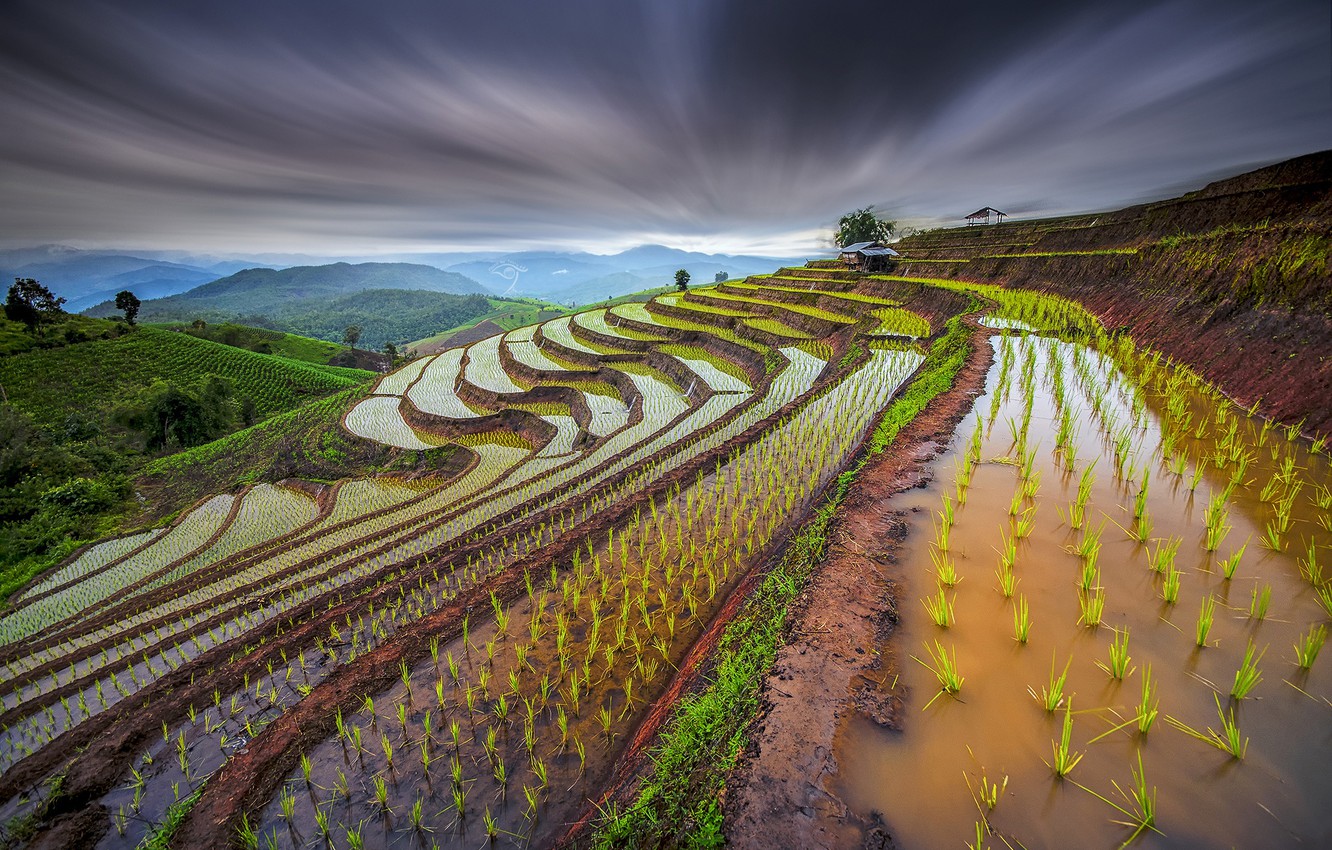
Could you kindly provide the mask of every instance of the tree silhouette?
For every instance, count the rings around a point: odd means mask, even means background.
[[[690,273],[684,269],[680,269],[676,271],[674,276],[676,288],[681,292],[686,291],[691,278]]]
[[[128,325],[134,326],[141,306],[141,301],[130,291],[126,290],[118,293],[115,297],[115,307],[124,312],[125,318]]]
[[[6,318],[25,324],[29,333],[36,335],[40,333],[42,325],[51,323],[64,313],[61,307],[67,300],[62,297],[58,298],[47,288],[34,279],[16,277],[15,282],[9,289],[4,307]]]

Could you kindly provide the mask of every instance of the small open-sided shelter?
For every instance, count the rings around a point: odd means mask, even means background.
[[[969,226],[980,224],[1002,223],[1007,214],[1003,212],[987,206],[965,217],[968,225]],[[990,221],[993,216],[995,221]]]
[[[847,264],[861,271],[880,271],[889,269],[893,262],[901,254],[890,248],[873,241],[855,243],[844,247],[840,251],[840,257]]]

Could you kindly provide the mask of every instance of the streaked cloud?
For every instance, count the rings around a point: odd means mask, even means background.
[[[842,210],[875,202],[908,222],[944,222],[986,203],[1023,215],[1113,207],[1231,171],[1319,149],[1332,137],[1328,7],[1320,2],[1031,3],[966,6],[709,2],[355,2],[45,3],[10,2],[0,37],[1,239],[12,244],[52,241],[237,251],[296,250],[329,254],[523,246],[611,249],[649,241],[718,250],[808,251]]]

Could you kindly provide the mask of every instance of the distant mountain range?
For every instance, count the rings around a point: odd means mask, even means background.
[[[284,269],[247,269],[169,297],[143,300],[138,318],[142,322],[190,322],[199,318],[209,323],[230,322],[282,330],[337,342],[350,324],[363,327],[362,346],[377,348],[390,341],[398,343],[461,324],[491,310],[486,289],[468,277],[429,266],[399,263],[334,264],[322,266],[301,266]],[[104,318],[118,314],[113,302],[105,301],[84,312]]]
[[[186,291],[244,267],[234,262],[216,261],[205,266],[164,260],[115,251],[90,251],[62,246],[43,246],[35,248],[0,251],[0,281],[10,282],[15,278],[35,278],[58,295],[67,298],[66,310],[76,312],[113,297],[118,292],[128,288],[142,299],[162,297]]]
[[[672,283],[676,269],[686,268],[695,283],[711,283],[719,272],[734,277],[770,272],[782,265],[804,260],[747,255],[704,254],[648,244],[613,255],[555,252],[521,252],[465,260],[441,267],[468,275],[496,291],[517,296],[530,296],[563,303],[583,304]]]
[[[75,313],[112,298],[123,289],[130,289],[142,300],[170,297],[244,270],[262,266],[271,271],[295,267],[333,268],[338,265],[371,263],[404,272],[403,280],[382,279],[374,288],[445,290],[420,285],[403,266],[427,266],[464,275],[491,293],[533,297],[580,304],[671,283],[675,269],[686,268],[697,283],[711,282],[719,271],[736,278],[800,261],[795,258],[689,252],[658,245],[646,245],[609,255],[553,251],[424,253],[377,257],[331,258],[292,254],[260,254],[237,258],[175,251],[91,250],[54,245],[0,251],[0,282],[17,277],[33,277],[69,301],[65,308]]]

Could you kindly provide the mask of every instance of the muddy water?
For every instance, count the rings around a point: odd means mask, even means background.
[[[1239,441],[1256,457],[1228,502],[1230,530],[1212,555],[1205,551],[1205,510],[1212,495],[1225,489],[1230,470],[1209,465],[1192,492],[1193,460],[1179,476],[1166,468],[1161,441],[1166,406],[1159,394],[1147,393],[1133,435],[1133,481],[1116,480],[1112,435],[1132,418],[1131,391],[1116,370],[1102,365],[1077,378],[1071,346],[1017,337],[1006,392],[1000,385],[1002,356],[992,370],[975,418],[963,422],[930,487],[907,494],[893,506],[907,511],[911,530],[902,557],[901,624],[886,651],[901,672],[894,685],[905,699],[903,732],[892,732],[855,718],[840,733],[836,791],[866,819],[877,813],[902,847],[961,847],[976,841],[976,822],[988,819],[987,847],[1113,847],[1133,836],[1132,819],[1096,795],[1134,813],[1138,807],[1116,789],[1130,790],[1140,754],[1147,786],[1156,788],[1156,828],[1137,837],[1136,846],[1157,848],[1332,846],[1332,669],[1332,650],[1301,672],[1292,646],[1312,625],[1328,621],[1298,563],[1312,540],[1322,563],[1332,562],[1332,537],[1315,489],[1332,483],[1326,456],[1315,456],[1240,415]],[[1016,521],[1010,512],[1023,470],[1014,465],[1026,394],[1017,377],[1027,350],[1033,351],[1032,413],[1026,438],[1041,482],[1037,496],[1019,503],[1019,518],[1034,507],[1032,533],[1016,545],[1016,593],[1029,602],[1032,626],[1025,646],[1014,639],[1013,601],[1002,596],[996,572],[1002,548]],[[919,599],[937,590],[932,557],[943,496],[957,500],[956,475],[978,426],[982,432],[980,456],[947,543],[961,579],[954,589],[955,623],[947,629],[935,625]],[[1302,482],[1281,553],[1259,545],[1274,510],[1259,494],[1288,457]],[[1033,697],[1068,665],[1065,706],[1073,711],[1072,749],[1084,756],[1063,781],[1050,768],[1065,712],[1048,713]],[[1071,548],[1101,523],[1098,585],[1106,600],[1102,627],[1080,624],[1079,584],[1083,561]],[[1249,747],[1241,761],[1167,723],[1166,714],[1199,732],[1219,728],[1217,697],[1224,709],[1233,707]],[[936,639],[955,656],[964,682],[957,696],[941,695],[935,675],[916,661]],[[1072,470],[1054,450],[1059,429],[1051,377],[1062,365],[1067,404],[1078,426]],[[1163,577],[1148,567],[1149,554],[1168,537],[1179,538],[1180,587],[1176,604],[1163,600]],[[1261,653],[1262,680],[1246,700],[1231,701],[1231,684],[1250,640]],[[1145,736],[1134,724],[1110,731],[1137,716],[1142,678],[1149,666],[1161,713]],[[1097,463],[1083,531],[1074,531],[1066,517],[1086,464]],[[1129,672],[1118,682],[1095,664],[1106,663],[1114,629],[1129,631]],[[1135,502],[1146,468],[1151,528],[1147,546],[1133,538]],[[1195,624],[1206,596],[1216,597],[1215,620],[1204,648],[1196,646]],[[1177,441],[1193,459],[1216,445],[1215,428],[1199,428],[1204,435]],[[993,811],[976,800],[981,780],[1006,785]],[[1261,621],[1249,613],[1253,592],[1271,587],[1271,606]],[[1217,402],[1194,394],[1187,408],[1211,424]],[[1248,541],[1233,580],[1224,579],[1218,562]],[[1099,385],[1112,386],[1103,404],[1112,424],[1104,430],[1091,400]]]

